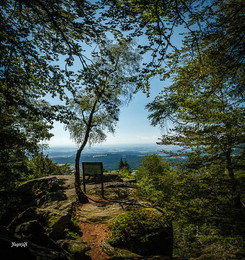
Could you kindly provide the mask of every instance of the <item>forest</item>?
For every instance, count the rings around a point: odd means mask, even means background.
[[[46,143],[52,136],[50,131],[55,121],[63,123],[73,139],[79,146],[74,159],[75,171],[75,187],[77,202],[84,204],[89,202],[87,195],[81,190],[80,162],[85,147],[105,141],[107,132],[115,133],[121,107],[129,102],[135,93],[142,92],[148,97],[152,90],[151,79],[158,77],[162,82],[162,91],[147,107],[151,124],[165,129],[170,121],[173,127],[160,137],[158,146],[175,145],[182,148],[176,153],[165,151],[171,156],[184,156],[187,160],[168,162],[154,154],[144,157],[135,175],[140,197],[148,201],[171,220],[174,234],[174,257],[189,259],[245,259],[245,111],[244,107],[245,77],[245,2],[241,0],[150,0],[32,0],[1,0],[0,7],[0,181],[0,218],[2,226],[7,226],[10,216],[22,206],[16,191],[28,180],[51,175],[69,174],[69,166],[59,166],[42,153]],[[59,104],[49,104],[46,100],[47,96],[59,99]],[[171,84],[165,85],[165,79],[171,79]],[[46,167],[40,170],[44,162]],[[125,170],[130,178],[130,171]],[[180,43],[176,44],[176,36]]]

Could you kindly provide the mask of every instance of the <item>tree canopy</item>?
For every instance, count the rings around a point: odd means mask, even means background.
[[[244,1],[238,0],[232,0],[220,1],[216,0],[206,1],[200,0],[188,1],[140,1],[136,0],[130,1],[112,1],[103,1],[111,7],[106,14],[108,18],[113,17],[109,23],[115,26],[119,26],[121,30],[129,31],[128,37],[139,37],[144,36],[144,41],[140,42],[141,53],[148,53],[152,55],[152,60],[146,63],[142,71],[142,78],[147,79],[159,73],[163,80],[172,75],[174,66],[181,66],[182,58],[197,56],[201,59],[200,49],[206,44],[206,46],[216,46],[216,53],[214,54],[219,62],[224,65],[223,69],[223,73],[227,71],[236,78],[244,69],[242,69],[244,61]],[[146,82],[142,87],[147,89],[150,85]]]
[[[5,0],[0,2],[0,38],[0,81],[1,113],[1,138],[8,136],[8,143],[3,141],[1,152],[5,154],[11,153],[17,146],[24,154],[38,149],[39,142],[49,139],[52,135],[48,133],[55,119],[63,122],[68,121],[71,115],[65,105],[51,105],[45,101],[47,95],[56,96],[62,100],[67,98],[67,93],[73,93],[75,87],[72,75],[71,67],[75,59],[79,59],[82,69],[86,68],[86,57],[84,53],[84,47],[95,43],[100,43],[104,40],[106,27],[100,22],[96,12],[98,6],[88,1],[51,0],[47,1],[19,1]]]
[[[150,116],[154,125],[159,123],[163,125],[166,120],[171,120],[176,126],[171,130],[172,134],[166,135],[162,137],[161,144],[173,144],[182,146],[186,149],[190,148],[198,152],[198,157],[197,164],[201,167],[216,163],[223,166],[228,172],[233,184],[234,196],[238,196],[237,191],[234,170],[243,153],[240,149],[244,149],[244,135],[245,131],[244,116],[244,65],[239,38],[245,34],[240,30],[235,30],[232,35],[230,31],[233,26],[233,21],[231,17],[241,16],[236,13],[239,12],[236,5],[224,10],[217,10],[218,15],[215,19],[217,23],[213,29],[215,33],[208,28],[204,36],[199,36],[199,41],[198,48],[191,49],[187,40],[182,50],[181,63],[175,67],[172,76],[173,84],[163,90],[162,94],[157,97],[154,102],[148,105],[149,110],[153,112]],[[222,39],[218,34],[219,29],[222,34]],[[194,52],[193,55],[188,54],[188,51]],[[219,23],[223,25],[218,26]]]

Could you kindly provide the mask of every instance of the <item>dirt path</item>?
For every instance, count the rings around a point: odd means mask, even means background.
[[[87,189],[89,201],[89,203],[77,205],[76,210],[76,215],[79,221],[80,231],[83,233],[82,238],[92,249],[85,254],[90,256],[92,260],[102,260],[111,258],[101,249],[101,240],[105,241],[109,237],[110,233],[108,226],[113,220],[122,214],[126,211],[136,207],[145,207],[148,203],[139,201],[130,195],[135,189],[130,187],[127,183],[119,182],[111,182],[105,184],[105,189],[106,193],[105,195],[106,199],[102,199],[99,194],[100,192],[100,185],[87,185]]]
[[[108,237],[108,229],[106,224],[93,223],[81,222],[80,227],[83,233],[83,237],[82,235],[83,240],[87,242],[91,248],[91,250],[87,252],[87,256],[88,254],[90,256],[92,260],[102,260],[110,258],[108,255],[103,252],[100,245],[102,240],[106,240]]]
[[[86,253],[91,257],[92,260],[102,260],[111,258],[105,253],[104,253],[101,247],[101,241],[108,238],[110,233],[108,227],[108,222],[112,219],[119,215],[121,211],[120,205],[115,205],[109,201],[93,196],[89,196],[89,204],[80,204],[76,210],[76,214],[79,220],[79,224],[81,232],[83,233],[82,238],[85,242],[86,241],[91,248],[92,249]]]

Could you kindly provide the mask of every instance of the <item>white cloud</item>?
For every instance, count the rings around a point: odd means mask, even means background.
[[[50,147],[65,146],[76,146],[76,143],[69,138],[70,137],[65,136],[61,137],[63,136],[53,136],[47,143]]]

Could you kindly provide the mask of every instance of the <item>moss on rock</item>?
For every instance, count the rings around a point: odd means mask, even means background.
[[[79,237],[79,239],[73,240],[70,239],[58,240],[57,243],[59,246],[68,252],[72,255],[74,259],[84,259],[85,253],[91,249],[86,242],[82,241]]]
[[[112,246],[121,248],[129,250],[141,255],[153,255],[155,254],[165,256],[172,256],[173,244],[173,232],[171,223],[167,220],[166,216],[153,209],[141,209],[139,210],[130,211],[122,215],[114,220],[110,228],[112,233],[109,242]]]

